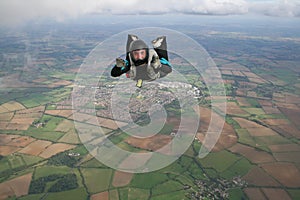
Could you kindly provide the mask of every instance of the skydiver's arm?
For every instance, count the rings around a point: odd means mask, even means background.
[[[130,70],[130,66],[128,61],[127,60],[123,60],[119,58],[117,58],[116,61],[116,65],[112,68],[111,72],[111,76],[113,77],[117,77],[123,74],[124,73],[128,72]]]

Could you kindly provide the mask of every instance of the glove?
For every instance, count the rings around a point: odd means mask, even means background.
[[[120,70],[124,70],[126,66],[130,65],[128,64],[130,63],[126,60],[121,59],[123,58],[116,58],[116,66],[120,68],[122,69]]]
[[[169,61],[164,58],[161,58],[160,60],[161,64],[167,65],[171,67],[171,65]]]

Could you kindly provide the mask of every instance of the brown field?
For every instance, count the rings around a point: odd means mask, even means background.
[[[103,192],[91,195],[91,200],[109,200],[109,193],[110,192],[106,191],[104,192]]]
[[[48,85],[49,89],[50,88],[61,86],[66,86],[72,84],[72,82],[70,81],[65,80],[61,80],[56,82],[55,82]]]
[[[7,122],[0,122],[0,129],[5,130],[6,130],[6,126],[7,127],[9,123]]]
[[[252,105],[245,99],[247,98],[241,97],[236,97],[237,101],[240,107],[241,106],[249,107]]]
[[[257,149],[244,145],[238,143],[229,149],[231,151],[235,153],[238,153],[244,156],[252,162],[255,163],[262,163],[271,162],[275,161],[273,157],[269,154],[265,152],[256,150]]]
[[[130,137],[125,140],[125,142],[132,146],[147,150],[155,151],[163,147],[171,142],[172,138],[170,135],[165,135],[157,134],[151,137],[144,138]]]
[[[95,116],[83,113],[76,113],[75,117],[76,115],[76,121],[83,122],[87,121],[95,117]],[[74,117],[72,114],[72,119],[74,119]],[[71,119],[70,116],[69,119]]]
[[[300,111],[299,107],[298,109],[290,109],[282,107],[279,107],[280,111],[285,114],[290,121],[296,126],[299,128],[300,128],[299,123],[300,115]]]
[[[299,151],[300,153],[300,145],[294,144],[283,144],[279,145],[271,145],[267,147],[273,152],[295,152]]]
[[[226,107],[226,113],[232,115],[248,115],[248,113],[240,108],[235,102],[227,102]]]
[[[237,136],[234,130],[231,125],[230,125],[225,122],[223,127],[221,127],[221,123],[219,122],[224,122],[224,119],[220,116],[214,112],[212,112],[209,108],[199,107],[200,117],[200,125],[198,131],[199,131],[196,136],[199,141],[203,143],[205,135],[208,133],[211,134],[217,134],[221,129],[221,134],[216,144],[213,149],[213,151],[220,151],[236,144],[237,140]],[[211,121],[211,118],[213,118],[213,121]]]
[[[0,134],[0,145],[2,145],[6,144],[10,142],[14,139],[21,137],[20,135],[12,135]]]
[[[6,128],[6,130],[27,130],[29,128],[30,124],[25,124],[13,123],[9,123]]]
[[[25,109],[17,111],[16,112],[15,118],[38,118],[42,116],[45,108],[45,106],[36,106],[38,107],[28,108],[30,109]]]
[[[287,192],[286,191],[282,189],[266,188],[262,188],[263,193],[265,194],[268,199],[277,200],[289,200],[291,199]]]
[[[10,123],[17,124],[24,124],[31,125],[34,121],[36,118],[20,118],[14,117],[10,122]]]
[[[108,128],[114,130],[118,129],[119,127],[115,122],[114,120],[102,118],[99,117],[97,118],[99,122],[99,126],[104,126],[102,127]],[[118,125],[119,123],[121,127],[127,125],[127,123],[122,122],[118,122]]]
[[[280,101],[280,103],[285,103],[285,98],[283,97],[274,96],[274,93],[273,96],[272,100],[276,102],[277,105]]]
[[[242,73],[249,78],[261,78],[252,72],[249,72],[245,71]]]
[[[40,153],[46,149],[46,147],[52,144],[51,142],[42,140],[37,140],[31,143],[21,150],[19,152],[21,153],[28,154],[36,156],[40,154]]]
[[[265,119],[261,121],[265,122],[267,124],[272,126],[272,125],[276,126],[277,125],[286,125],[291,123],[287,120],[285,119]]]
[[[291,104],[298,104],[300,101],[300,97],[296,95],[292,94],[288,94],[290,93],[286,94],[285,95],[285,102]]]
[[[272,186],[277,187],[281,185],[276,181],[269,175],[263,170],[259,167],[254,167],[256,168],[252,168],[243,178],[248,184],[258,186]]]
[[[262,84],[262,83],[266,83],[266,81],[264,79],[260,78],[248,77],[249,81],[252,82]]]
[[[259,128],[247,128],[248,131],[251,136],[272,136],[279,135],[276,132],[269,128],[261,126],[263,127]]]
[[[55,131],[63,132],[67,133],[66,132],[70,131],[70,130],[75,128],[74,126],[74,122],[69,120],[65,120],[67,119],[63,120],[56,128]]]
[[[281,113],[279,109],[275,107],[269,106],[262,106],[263,109],[266,114],[280,114]]]
[[[28,193],[29,188],[32,176],[32,172],[28,174],[24,175],[10,180],[2,183],[0,183],[0,199],[6,199],[9,197],[15,196],[18,197],[25,195],[29,194]]]
[[[257,93],[254,91],[247,91],[247,97],[252,97],[256,98],[257,97]]]
[[[271,129],[258,124],[252,121],[247,120],[242,118],[232,118],[236,121],[237,121],[242,128],[246,128],[250,134],[250,135],[255,136],[268,136],[279,135],[276,132]]]
[[[1,106],[10,111],[14,111],[19,110],[26,109],[23,105],[15,101],[12,101],[5,103],[1,105]]]
[[[278,153],[273,153],[273,155],[277,161],[283,161],[287,162],[300,163],[300,152],[282,152]]]
[[[14,193],[17,197],[28,194],[28,192],[30,184],[32,177],[32,173],[31,173],[24,175],[13,179],[8,181],[8,182],[10,186],[14,192]]]
[[[221,69],[234,70],[248,71],[250,70],[246,67],[237,63],[232,62],[232,63],[223,64],[221,67]]]
[[[300,187],[300,173],[296,166],[293,164],[287,163],[283,163],[275,162],[277,163],[263,164],[261,166],[266,172],[272,176],[277,180],[283,185],[287,187],[294,187],[296,188]]]
[[[12,146],[20,147],[24,147],[31,143],[31,142],[35,141],[35,139],[31,137],[27,136],[22,136],[17,138],[16,138],[10,141],[7,145]]]
[[[252,121],[250,121],[246,119],[240,118],[234,117],[236,118],[233,118],[235,121],[239,123],[239,125],[243,128],[247,128],[245,129],[250,128],[257,128],[261,127],[260,125]]]
[[[53,144],[49,146],[40,154],[39,155],[39,156],[44,158],[48,158],[58,153],[71,149],[75,147],[75,145],[71,145],[62,143],[57,143]]]
[[[14,195],[14,191],[12,189],[8,183],[7,185],[4,181],[4,183],[0,183],[0,199],[2,200],[10,198],[8,197],[13,197]]]
[[[115,171],[114,176],[112,183],[113,186],[116,187],[120,187],[128,185],[132,179],[133,175],[132,173],[128,173],[119,171]]]
[[[232,72],[229,70],[221,70],[221,73],[225,75],[232,75]]]
[[[275,103],[278,108],[288,109],[287,110],[288,113],[290,108],[290,110],[295,110],[299,111],[300,110],[298,106],[295,104],[281,103],[277,102]]]
[[[5,156],[9,155],[21,149],[21,148],[13,146],[0,146],[0,155]]]
[[[297,128],[294,124],[288,124],[290,125],[286,125],[272,126],[272,128],[273,128],[277,131],[284,134],[285,135],[287,135],[295,137],[299,139],[300,139],[300,130],[298,129]]]
[[[259,104],[262,106],[273,106],[273,105],[272,101],[268,100],[258,100]]]
[[[0,116],[0,121],[10,121],[14,115],[14,113],[13,112],[3,113],[0,112],[1,113]]]
[[[250,200],[267,200],[264,195],[259,188],[245,188],[244,191]]]
[[[240,71],[234,71],[236,70],[232,71],[232,73],[234,76],[238,76],[242,77],[246,76]]]
[[[46,114],[57,116],[65,117],[68,118],[72,116],[73,112],[73,110],[46,110],[45,113]]]

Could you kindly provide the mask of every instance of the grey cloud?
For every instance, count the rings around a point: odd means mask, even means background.
[[[91,13],[108,14],[162,14],[167,13],[200,14],[219,15],[242,14],[253,13],[266,15],[299,17],[300,13],[300,5],[299,0],[264,0],[260,1],[248,0],[187,0],[183,1],[179,0],[125,0],[84,0],[28,0],[0,0],[0,24],[22,23],[23,21],[42,18],[53,18],[59,21],[68,18],[74,18],[82,15]]]
[[[267,1],[255,2],[249,3],[249,11],[253,13],[257,13],[270,16],[289,17],[300,17],[300,1],[298,0],[281,0],[277,1]]]

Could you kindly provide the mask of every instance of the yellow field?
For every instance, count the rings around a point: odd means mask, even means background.
[[[21,149],[21,148],[13,146],[0,146],[0,155],[5,156],[7,156]]]
[[[10,112],[6,113],[1,113],[0,116],[0,121],[10,121],[14,115],[14,113],[13,112]]]
[[[31,142],[35,141],[35,139],[31,137],[26,136],[22,136],[17,138],[16,138],[12,140],[8,143],[7,144],[7,145],[12,146],[20,147],[24,147],[31,143]]]
[[[9,111],[15,111],[19,110],[26,109],[23,105],[15,101],[12,101],[5,103],[1,105],[1,106]]]
[[[79,144],[80,142],[80,141],[76,132],[75,133],[75,129],[73,129],[71,130],[64,135],[64,136],[60,138],[58,142],[60,142],[72,144]]]
[[[39,155],[39,156],[44,158],[48,158],[58,153],[71,149],[75,147],[75,145],[71,145],[62,143],[57,143],[53,144],[49,146],[40,154]]]
[[[46,149],[46,147],[52,144],[51,142],[42,140],[37,140],[31,143],[21,150],[19,152],[21,153],[28,154],[36,156],[38,155]]]
[[[74,126],[74,122],[69,120],[65,120],[67,119],[63,120],[56,128],[55,131],[63,132],[67,133],[66,132],[70,131],[70,130],[75,128]]]

